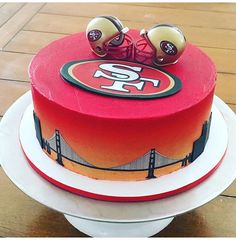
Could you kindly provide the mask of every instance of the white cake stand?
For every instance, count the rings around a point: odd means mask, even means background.
[[[0,126],[0,158],[3,169],[16,186],[32,198],[45,205],[64,214],[67,220],[74,226],[81,231],[91,236],[100,237],[147,237],[156,234],[168,225],[173,219],[177,215],[187,212],[203,205],[219,195],[233,182],[236,177],[236,152],[235,148],[236,142],[235,138],[236,134],[236,116],[226,104],[217,97],[213,100],[216,106],[223,114],[229,130],[229,137],[228,150],[222,163],[214,173],[199,185],[187,191],[174,196],[154,201],[131,203],[119,203],[100,201],[81,197],[58,188],[45,180],[40,176],[31,168],[26,160],[19,143],[19,127],[22,116],[28,105],[32,102],[30,93],[28,92],[20,98],[11,106],[2,119]]]

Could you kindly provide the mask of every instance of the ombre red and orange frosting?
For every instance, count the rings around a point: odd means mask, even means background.
[[[181,90],[172,95],[161,98],[141,99],[131,99],[108,96],[94,93],[70,84],[62,79],[60,72],[61,67],[68,62],[78,60],[89,60],[98,58],[91,52],[84,33],[79,33],[56,41],[41,50],[32,61],[29,71],[32,87],[34,109],[41,122],[42,134],[46,139],[51,137],[57,128],[69,146],[82,158],[94,166],[104,168],[110,168],[130,163],[154,148],[164,156],[174,159],[179,159],[183,158],[192,151],[193,143],[201,134],[203,123],[209,119],[213,99],[216,75],[216,71],[213,63],[202,51],[192,45],[188,44],[184,53],[177,63],[173,65],[162,67],[162,69],[179,78],[183,84]],[[73,171],[93,178],[113,180],[140,180],[146,178],[146,173],[138,172],[114,172],[84,167],[65,161],[63,166]],[[159,171],[160,176],[178,170],[182,165],[174,166]],[[129,34],[134,38],[138,38],[138,31],[132,30]],[[50,156],[55,159],[54,155]]]

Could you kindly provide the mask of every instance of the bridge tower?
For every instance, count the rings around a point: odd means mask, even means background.
[[[147,177],[148,179],[155,178],[157,177],[154,175],[154,171],[156,158],[155,149],[151,149],[149,160],[148,175]]]
[[[59,130],[55,130],[56,147],[57,157],[56,161],[61,165],[64,166],[62,161],[61,150],[61,146],[60,135]]]
[[[33,110],[34,124],[35,124],[36,136],[40,144],[41,148],[44,148],[44,141],[42,135],[41,125],[40,120],[35,112]]]
[[[187,156],[183,159],[182,160],[182,165],[180,166],[187,166],[188,162],[188,161],[190,158],[190,153],[189,155],[185,155]]]

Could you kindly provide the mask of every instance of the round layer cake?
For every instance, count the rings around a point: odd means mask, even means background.
[[[184,167],[197,159],[204,150],[210,130],[211,108],[213,99],[216,75],[216,71],[213,63],[203,52],[191,44],[187,44],[185,51],[177,63],[172,65],[161,67],[151,66],[133,61],[133,56],[126,60],[104,59],[99,59],[91,52],[85,33],[79,33],[58,40],[39,51],[32,61],[29,70],[32,87],[32,91],[34,110],[34,117],[37,137],[42,148],[54,161],[72,171],[95,179],[118,180],[141,180],[158,177],[165,175]],[[134,39],[138,39],[139,31],[131,30],[128,34]]]

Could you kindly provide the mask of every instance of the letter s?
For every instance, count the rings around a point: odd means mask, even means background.
[[[103,64],[99,65],[99,68],[103,70],[107,71],[111,73],[111,75],[107,75],[107,74],[100,70],[97,70],[94,75],[95,78],[103,77],[114,81],[131,81],[138,80],[140,77],[138,73],[135,72],[141,72],[143,68],[139,67],[131,66],[120,64],[111,64],[107,63],[109,64]]]

